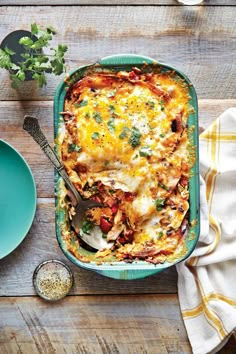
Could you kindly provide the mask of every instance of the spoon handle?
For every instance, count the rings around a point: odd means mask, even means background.
[[[63,165],[62,165],[54,151],[49,144],[46,138],[41,129],[37,118],[30,116],[26,115],[24,118],[23,129],[27,131],[39,145],[43,151],[50,160],[58,172],[64,180],[75,196],[78,202],[82,199],[81,198],[78,192],[71,181],[70,180],[65,170]]]

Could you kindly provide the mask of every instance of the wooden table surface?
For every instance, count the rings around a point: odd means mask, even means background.
[[[105,278],[97,274],[80,269],[70,263],[63,255],[57,243],[55,234],[53,168],[33,141],[22,129],[23,115],[32,114],[40,117],[42,126],[49,140],[53,142],[53,97],[57,86],[61,78],[48,77],[48,85],[42,89],[38,89],[34,83],[28,82],[23,84],[20,93],[11,89],[8,73],[0,69],[0,138],[13,145],[23,155],[30,166],[34,175],[37,187],[38,198],[36,215],[30,231],[20,246],[12,253],[0,261],[0,354],[24,353],[79,353],[136,354],[192,353],[180,312],[177,293],[177,275],[174,267],[154,276],[142,280],[130,281],[119,281]],[[122,0],[118,1],[96,0],[37,0],[37,7],[32,0],[0,0],[0,41],[11,31],[19,29],[28,29],[31,23],[36,22],[43,26],[52,25],[58,32],[54,43],[66,43],[69,48],[66,59],[71,71],[80,65],[93,62],[104,56],[121,53],[143,54],[171,64],[187,74],[195,86],[199,99],[199,120],[201,126],[206,127],[226,109],[236,104],[236,0],[213,0],[205,1],[202,6],[190,7],[182,6],[173,0],[148,1]],[[52,258],[62,260],[71,267],[75,278],[75,284],[69,296],[57,303],[47,303],[36,296],[32,284],[32,275],[35,268],[40,262]],[[233,353],[236,346],[235,340],[232,338],[220,353]]]

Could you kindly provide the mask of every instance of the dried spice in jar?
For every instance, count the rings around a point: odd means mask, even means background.
[[[69,292],[72,286],[73,282],[73,276],[69,267],[60,261],[56,260],[49,260],[42,263],[35,269],[33,277],[33,283],[36,291],[39,296],[46,300],[53,301],[59,300],[66,296]]]

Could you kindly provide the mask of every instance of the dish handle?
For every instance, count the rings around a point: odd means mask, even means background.
[[[104,65],[112,65],[123,64],[127,65],[128,64],[135,65],[139,65],[144,63],[150,64],[157,63],[157,61],[156,60],[149,57],[140,55],[132,54],[116,54],[118,55],[107,56],[103,58],[99,61],[99,64]]]

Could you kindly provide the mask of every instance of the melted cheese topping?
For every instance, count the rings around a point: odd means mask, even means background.
[[[137,68],[130,72],[90,74],[79,81],[68,92],[64,111],[65,125],[63,136],[59,142],[63,162],[71,179],[77,188],[84,197],[99,198],[106,205],[110,207],[117,205],[123,216],[119,221],[121,233],[117,235],[116,254],[117,259],[134,258],[144,259],[154,262],[163,261],[165,255],[174,253],[178,246],[183,240],[181,228],[189,207],[188,200],[188,179],[191,166],[189,162],[189,142],[186,129],[189,110],[189,97],[187,87],[171,72],[161,73],[143,74]],[[111,225],[114,232],[115,220],[115,215],[108,218],[105,214],[106,219]],[[100,220],[95,220],[95,224],[99,224]],[[132,237],[127,237],[127,230],[129,235],[132,233]]]

